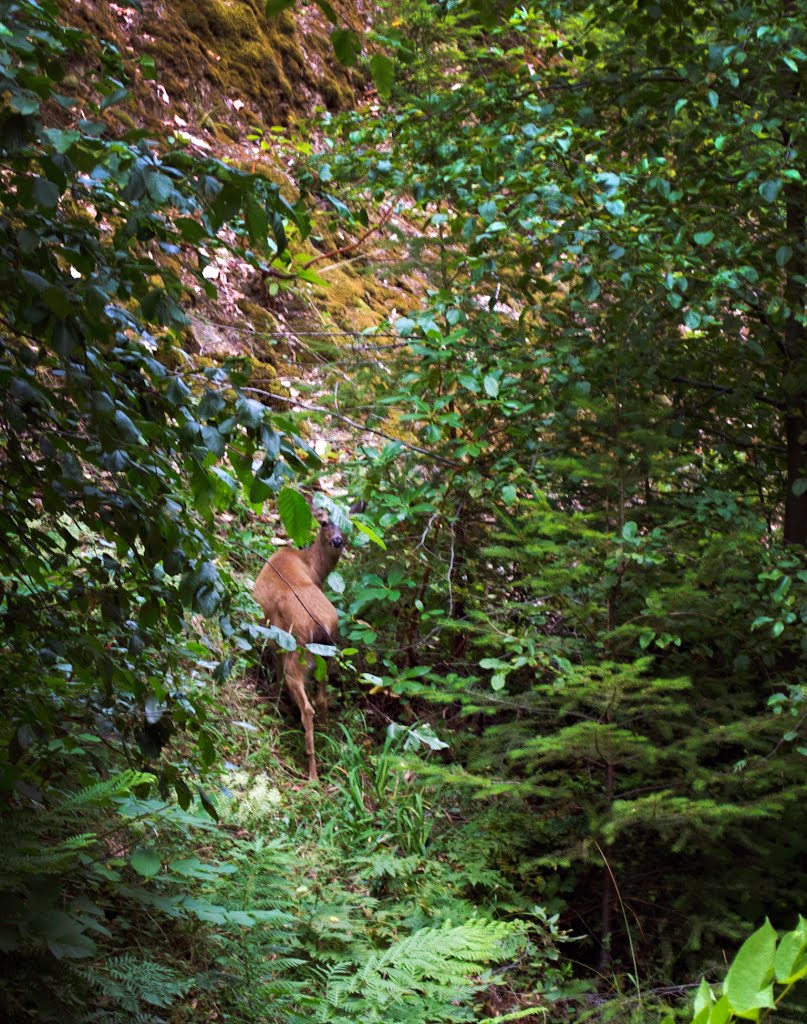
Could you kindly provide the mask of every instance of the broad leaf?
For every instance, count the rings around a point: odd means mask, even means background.
[[[394,72],[395,66],[393,60],[382,54],[374,54],[369,61],[369,68],[379,94],[386,99],[390,96],[394,80]]]
[[[310,507],[305,498],[297,491],[289,487],[283,487],[278,496],[278,508],[284,527],[289,535],[298,546],[305,546],[309,541],[314,521]]]
[[[147,878],[152,877],[159,873],[161,866],[161,857],[158,851],[152,847],[136,847],[130,854],[130,862],[132,867],[142,876]]]
[[[373,530],[368,526],[357,519],[353,519],[352,523],[356,530],[368,537],[371,541],[384,550],[386,550],[386,545],[381,537]]]
[[[774,971],[774,958],[777,935],[767,918],[765,923],[744,942],[734,959],[724,982],[724,993],[736,1014],[744,1019],[757,1020],[760,1008],[771,1008],[775,1006],[772,983]]]
[[[357,33],[351,29],[337,28],[331,34],[331,42],[335,53],[340,62],[347,67],[356,66],[358,57],[361,51],[361,41]]]

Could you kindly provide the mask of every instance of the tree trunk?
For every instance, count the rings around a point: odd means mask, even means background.
[[[614,903],[615,893],[608,865],[604,860],[603,869],[601,900],[600,954],[598,966],[599,972],[604,975],[609,971],[612,957],[612,940]],[[610,806],[613,800],[615,766],[610,762],[606,768],[606,798]]]
[[[789,315],[784,330],[783,347],[786,359],[784,398],[785,402],[784,424],[786,448],[786,483],[784,537],[785,541],[803,545],[807,544],[807,490],[798,494],[802,487],[807,487],[807,360],[805,352],[805,334],[803,322],[807,293],[805,277],[805,190],[802,181],[787,181],[783,190],[785,206],[785,243],[793,252],[787,264],[784,293]],[[800,116],[799,105],[803,92],[801,85],[802,72],[794,73],[787,67],[779,70],[779,86],[784,122],[782,138],[786,163],[793,143],[789,124]],[[795,18],[797,11],[795,0],[782,0],[782,12],[786,18]]]

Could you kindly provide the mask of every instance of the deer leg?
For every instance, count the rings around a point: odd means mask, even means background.
[[[315,711],[308,699],[305,686],[305,670],[295,654],[290,654],[285,661],[285,682],[293,698],[299,709],[305,737],[305,746],[309,766],[308,771],[309,779],[314,781],[318,780],[314,741],[314,721]]]
[[[328,718],[328,702],[326,688],[327,680],[323,679],[317,683],[317,690],[313,702],[314,707],[319,720],[324,726],[327,722]]]

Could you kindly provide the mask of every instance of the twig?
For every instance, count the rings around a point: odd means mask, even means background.
[[[320,413],[340,421],[358,430],[379,436],[391,442],[399,444],[437,462],[457,468],[462,468],[463,464],[453,459],[432,452],[422,447],[395,437],[377,429],[367,426],[324,407],[310,405],[299,400],[253,387],[242,387],[243,391],[286,402],[291,405],[296,405],[307,411]]]
[[[304,271],[321,260],[343,255],[359,247],[368,237],[381,229],[387,222],[391,216],[394,208],[394,203],[391,202],[387,210],[382,216],[378,223],[369,227],[357,240],[345,246],[337,248],[325,253],[320,254],[303,264]]]

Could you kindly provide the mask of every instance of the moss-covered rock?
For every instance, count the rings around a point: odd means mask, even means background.
[[[248,382],[248,387],[254,388],[266,394],[252,394],[257,400],[272,408],[288,409],[289,403],[283,400],[291,397],[289,390],[281,384],[275,367],[270,363],[256,359],[251,359]]]
[[[357,73],[344,68],[335,58],[329,38],[330,26],[316,9],[299,10],[268,19],[264,12],[265,0],[165,0],[144,4],[143,14],[110,6],[107,0],[59,0],[66,20],[87,30],[91,38],[110,38],[124,51],[147,54],[156,60],[157,82],[148,82],[137,72],[132,78],[133,97],[109,119],[128,129],[126,114],[143,123],[162,121],[168,104],[173,113],[183,106],[191,123],[208,127],[213,134],[227,141],[241,141],[243,123],[283,124],[291,114],[308,113],[317,102],[333,109],[347,106],[353,99]]]
[[[248,356],[191,355],[168,338],[163,338],[155,354],[158,361],[170,371],[182,374],[194,394],[200,396],[212,383],[205,379],[205,371],[224,368],[232,375],[232,379],[252,398],[271,408],[287,409],[289,403],[283,400],[290,398],[290,391],[280,382],[276,368],[268,362]],[[227,387],[230,398],[234,397],[234,392]]]
[[[246,298],[239,298],[237,302],[238,307],[244,314],[253,332],[249,346],[256,358],[276,367],[278,363],[277,347],[273,335],[277,333],[277,325],[271,314],[257,303]]]

